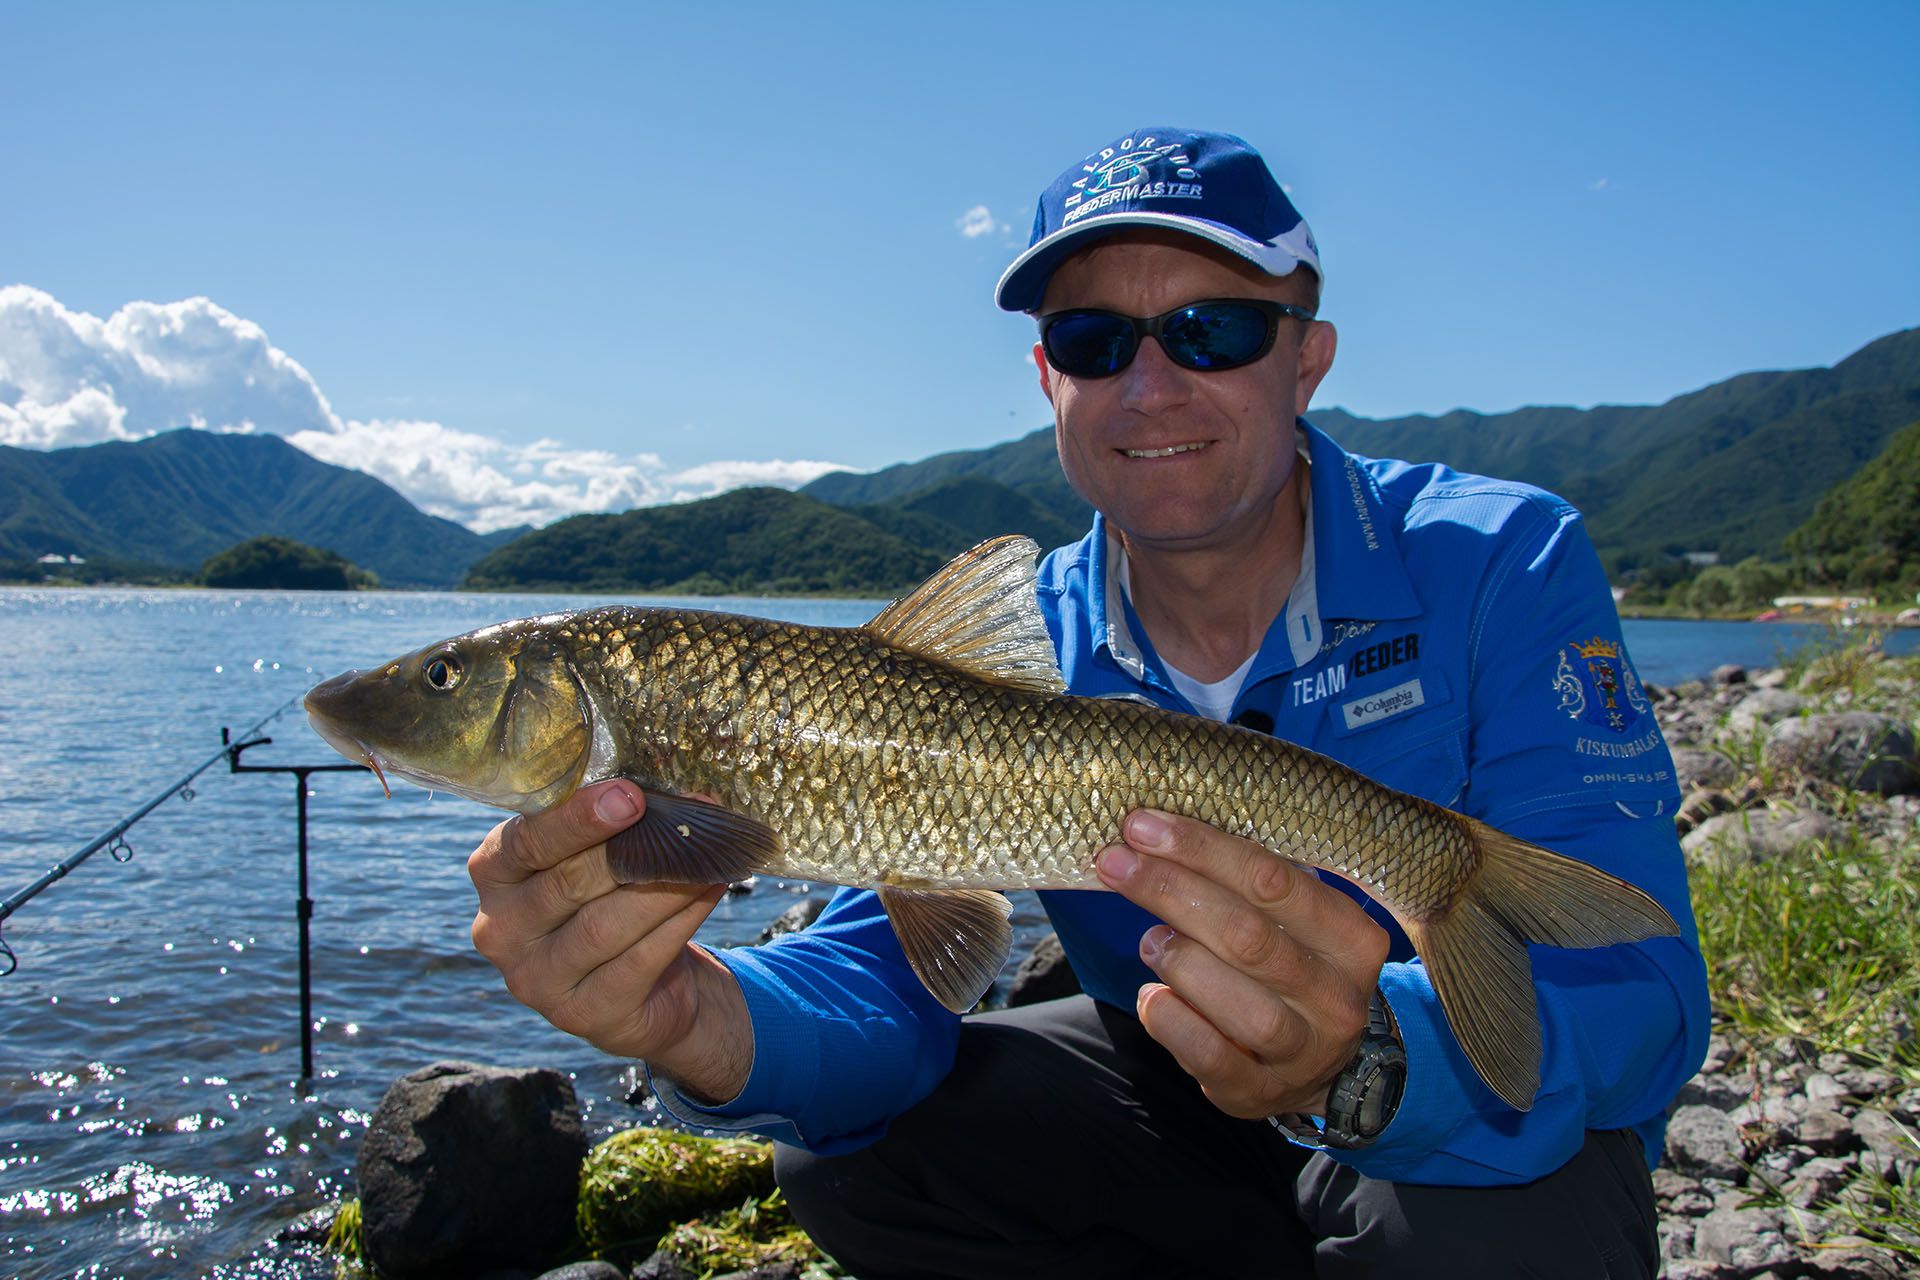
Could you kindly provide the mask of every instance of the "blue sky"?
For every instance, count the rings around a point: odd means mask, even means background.
[[[1315,230],[1329,271],[1324,313],[1341,327],[1341,355],[1318,400],[1368,415],[1659,400],[1744,370],[1829,364],[1888,331],[1920,323],[1919,4],[967,4],[98,4],[16,0],[1,7],[0,283],[34,320],[0,319],[0,425],[12,400],[16,442],[47,445],[145,433],[178,418],[324,437],[435,509],[480,522],[695,493],[736,477],[702,464],[813,461],[866,467],[1009,439],[1049,420],[1026,358],[1032,325],[992,307],[992,283],[1025,239],[1035,195],[1058,171],[1126,130],[1156,123],[1228,129],[1260,146]],[[156,373],[122,332],[74,320],[200,297],[212,308],[129,313],[122,330],[163,329],[199,372],[141,389],[119,384]],[[47,408],[93,378],[108,409]],[[489,507],[468,462],[497,476]],[[646,479],[590,489],[624,467]]]

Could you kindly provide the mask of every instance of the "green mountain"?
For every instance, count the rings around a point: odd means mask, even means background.
[[[90,559],[197,570],[211,555],[255,536],[276,535],[335,552],[374,572],[388,586],[450,587],[487,549],[523,530],[511,530],[484,537],[454,522],[422,513],[388,485],[361,472],[320,462],[273,434],[225,434],[179,429],[144,439],[46,451],[0,447],[0,560],[31,562],[45,553],[80,554]]]
[[[1314,412],[1314,421],[1348,447],[1364,454],[1449,463],[1456,468],[1524,480],[1558,492],[1582,508],[1597,546],[1614,567],[1632,567],[1682,550],[1716,550],[1724,561],[1777,553],[1785,536],[1809,516],[1823,493],[1879,453],[1893,433],[1920,415],[1920,328],[1884,336],[1830,368],[1743,374],[1655,406],[1602,406],[1587,410],[1547,407],[1487,416],[1462,410],[1439,417],[1364,420],[1337,409]]]
[[[1785,546],[1788,553],[1806,562],[1814,577],[1845,586],[1862,588],[1896,583],[1909,592],[1920,587],[1920,420],[1896,432],[1880,455],[1822,497],[1810,518],[1786,538]]]
[[[1010,442],[986,448],[941,454],[916,462],[899,464],[870,473],[835,472],[822,476],[802,488],[800,492],[838,506],[851,507],[897,503],[961,478],[989,480],[1030,497],[1043,510],[1054,513],[1079,535],[1090,521],[1091,509],[1069,486],[1059,466],[1052,427],[1045,427]]]
[[[1085,532],[1086,517],[1078,515],[1069,522],[1027,493],[977,474],[956,476],[888,502],[853,506],[846,509],[916,545],[927,547],[949,557],[993,536],[1018,533],[1028,536],[1045,549],[1077,540]]]
[[[859,516],[798,493],[772,488],[749,488],[688,503],[566,518],[494,550],[471,567],[466,583],[471,588],[585,592],[662,592],[666,593],[799,592],[857,595],[894,593],[914,585],[943,563],[939,552],[915,545]]]

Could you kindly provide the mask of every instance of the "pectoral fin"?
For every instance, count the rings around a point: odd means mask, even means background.
[[[737,882],[777,859],[779,838],[771,828],[727,809],[689,797],[647,789],[642,819],[607,840],[608,867],[619,883],[656,882],[691,884],[720,884]]]
[[[962,889],[932,890],[880,887],[877,891],[911,966],[928,990],[947,1008],[959,1014],[972,1010],[993,983],[1010,952],[1012,937],[1010,922],[1011,903],[997,891]]]

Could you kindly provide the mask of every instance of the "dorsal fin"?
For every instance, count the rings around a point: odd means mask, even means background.
[[[1037,543],[1023,536],[1002,536],[982,543],[956,557],[913,592],[887,606],[862,629],[893,646],[944,662],[977,677],[1037,692],[1058,693],[1067,688],[1035,595]]]

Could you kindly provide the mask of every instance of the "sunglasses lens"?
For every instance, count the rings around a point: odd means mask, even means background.
[[[1123,316],[1102,312],[1082,311],[1061,313],[1049,318],[1042,335],[1043,346],[1050,363],[1058,370],[1071,376],[1094,378],[1110,376],[1124,368],[1132,359],[1138,340],[1132,323]]]
[[[1189,307],[1167,317],[1161,330],[1161,341],[1169,357],[1177,364],[1197,370],[1216,370],[1234,368],[1254,360],[1265,350],[1271,333],[1267,317],[1256,308],[1236,303],[1209,303]]]

